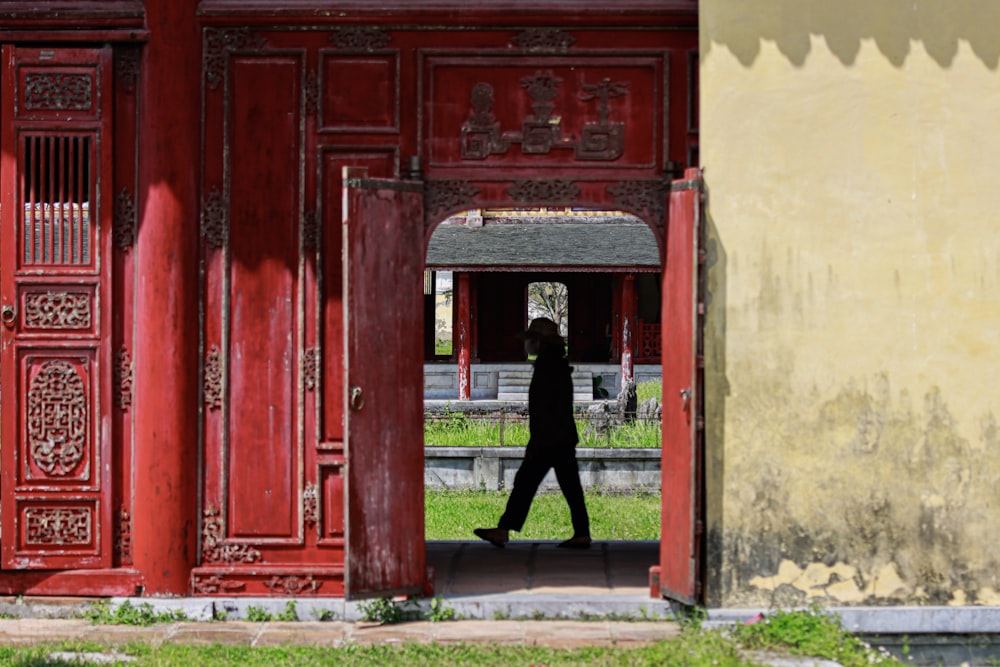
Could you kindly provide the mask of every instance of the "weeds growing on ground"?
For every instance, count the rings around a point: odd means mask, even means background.
[[[115,608],[109,600],[102,600],[94,603],[81,615],[93,624],[106,625],[148,626],[157,623],[167,623],[188,620],[186,614],[181,610],[166,610],[157,612],[150,603],[141,603],[134,605],[127,599]]]
[[[836,615],[830,614],[818,608],[814,608],[807,611],[779,611],[767,614],[735,629],[734,634],[740,643],[750,649],[773,650],[785,650],[796,655],[824,658],[835,661],[844,667],[862,667],[873,664],[896,665],[901,664],[883,649],[874,649],[856,637],[844,632]]]

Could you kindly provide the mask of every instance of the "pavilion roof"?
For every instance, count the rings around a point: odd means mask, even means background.
[[[504,270],[537,268],[571,270],[592,269],[610,271],[656,271],[661,267],[658,245],[650,228],[636,218],[629,216],[597,220],[562,222],[568,218],[550,218],[519,224],[487,222],[481,226],[468,226],[464,224],[442,224],[433,233],[427,252],[427,267],[435,269],[468,270]]]

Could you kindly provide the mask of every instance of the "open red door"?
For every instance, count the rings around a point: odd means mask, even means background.
[[[669,200],[662,310],[663,333],[662,350],[663,405],[662,414],[662,503],[659,578],[658,587],[654,568],[653,593],[687,604],[697,604],[700,593],[698,583],[700,483],[700,436],[701,392],[698,369],[698,285],[699,231],[703,185],[700,168],[686,169],[684,180],[672,182]]]
[[[423,191],[421,182],[367,178],[367,168],[345,168],[343,183],[345,380],[346,538],[346,596],[354,598],[420,593],[426,576],[424,532],[422,358]]]

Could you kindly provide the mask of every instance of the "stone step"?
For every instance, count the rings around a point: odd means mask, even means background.
[[[531,377],[533,370],[501,370],[498,375],[498,401],[527,401]],[[573,371],[572,375],[573,389],[573,400],[576,402],[593,401],[593,380],[591,371]]]

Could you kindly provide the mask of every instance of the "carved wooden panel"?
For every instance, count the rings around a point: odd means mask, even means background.
[[[73,481],[87,484],[91,479],[91,466],[94,459],[93,413],[94,395],[91,360],[87,357],[77,358],[28,356],[22,364],[24,377],[22,386],[26,387],[21,459],[23,463],[22,483],[48,483]]]
[[[582,56],[570,60],[553,56],[524,57],[430,57],[427,62],[426,108],[431,166],[442,167],[524,167],[534,169],[569,165],[589,169],[651,168],[658,162],[664,151],[664,126],[659,114],[664,94],[664,62],[662,57]]]
[[[15,107],[18,120],[94,120],[100,117],[101,111],[99,90],[102,82],[100,77],[109,75],[96,63],[66,64],[75,57],[85,60],[92,60],[91,52],[81,49],[60,49],[59,58],[55,57],[55,49],[42,49],[38,51],[40,57],[37,62],[22,65],[17,68],[17,103]],[[45,61],[46,50],[53,56]]]
[[[85,553],[93,554],[98,549],[95,509],[92,505],[64,504],[26,502],[19,505],[20,522],[19,551],[26,552],[42,552],[49,551]]]
[[[0,476],[0,548],[3,568],[42,569],[108,567],[113,563],[114,489],[111,481],[115,462],[111,423],[113,374],[112,331],[112,228],[114,207],[112,153],[113,60],[111,50],[3,47],[4,62],[14,65],[3,81],[0,140],[12,167],[1,174],[0,230],[6,242],[0,245],[0,334],[3,338],[0,348]]]
[[[46,284],[26,286],[21,292],[21,325],[25,335],[63,334],[67,333],[92,334],[97,331],[98,316],[94,285],[60,285]]]

